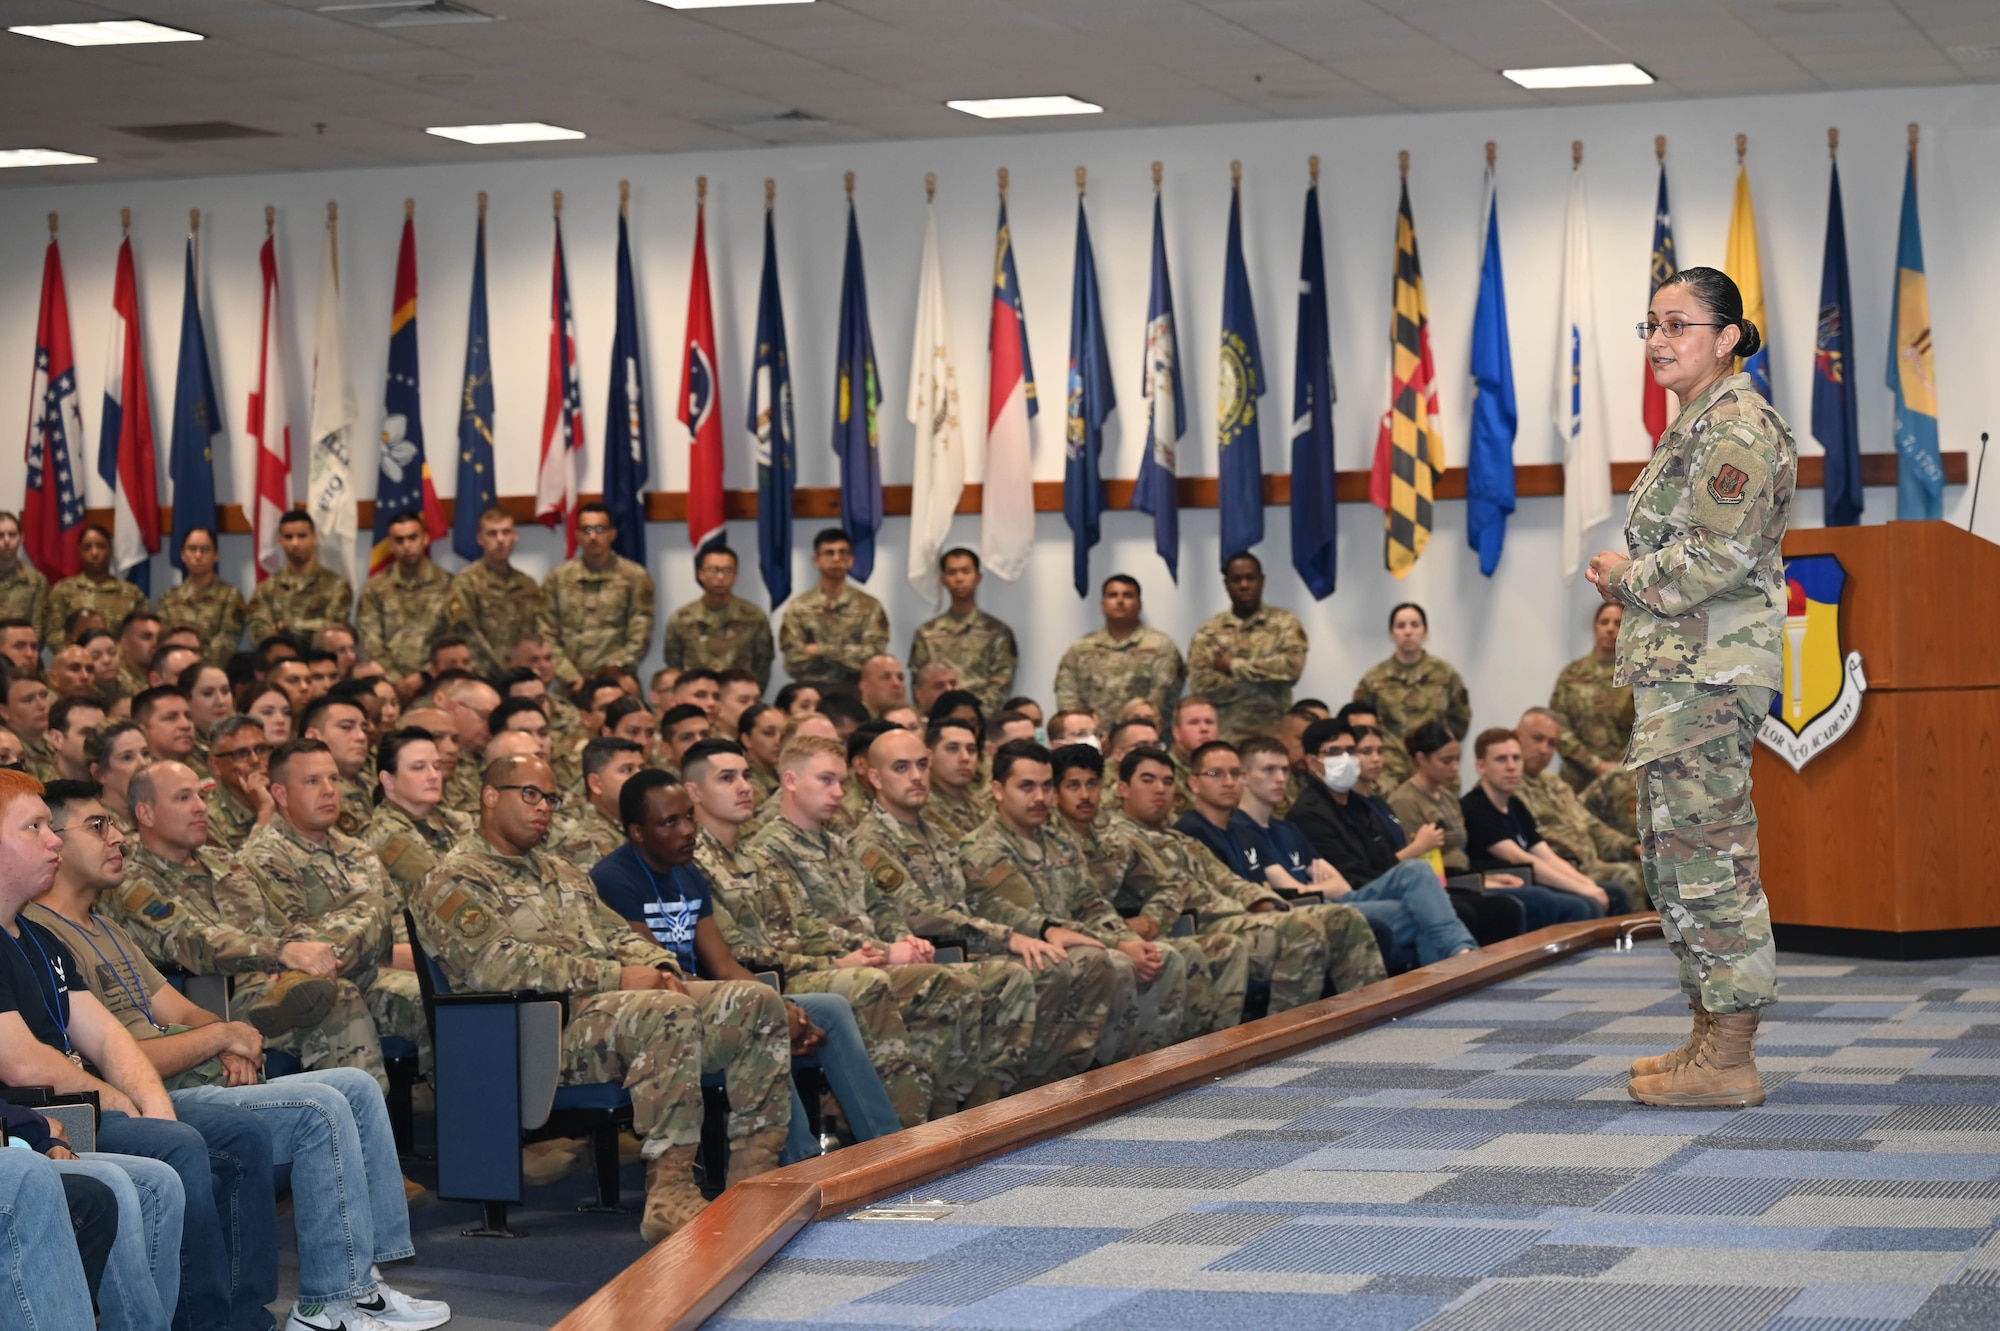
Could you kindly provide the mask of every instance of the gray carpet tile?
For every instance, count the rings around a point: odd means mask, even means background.
[[[1518,1281],[1490,1284],[1424,1326],[1427,1331],[1588,1331],[1759,1331],[1798,1291],[1784,1288],[1747,1289],[1731,1286],[1678,1286],[1667,1292],[1655,1287],[1564,1280]]]

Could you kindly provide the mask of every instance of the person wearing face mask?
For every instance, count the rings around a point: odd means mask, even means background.
[[[1443,845],[1443,833],[1433,824],[1423,825],[1405,837],[1366,800],[1354,793],[1361,776],[1356,733],[1346,722],[1331,718],[1313,722],[1301,740],[1312,779],[1301,791],[1288,816],[1312,844],[1314,851],[1354,887],[1366,886],[1406,861],[1418,861]]]
[[[1412,765],[1401,740],[1425,721],[1442,720],[1457,734],[1467,733],[1471,718],[1469,694],[1461,676],[1450,664],[1427,653],[1428,619],[1424,608],[1414,603],[1401,603],[1391,611],[1389,627],[1394,649],[1392,655],[1369,670],[1355,687],[1354,698],[1372,705],[1385,738],[1385,787],[1390,788],[1409,777]]]

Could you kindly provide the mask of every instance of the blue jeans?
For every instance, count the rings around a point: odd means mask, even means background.
[[[1524,932],[1554,924],[1586,921],[1600,914],[1595,902],[1581,896],[1537,884],[1513,888],[1487,887],[1487,891],[1504,893],[1520,901],[1524,910]]]
[[[1405,860],[1365,886],[1337,899],[1342,904],[1351,905],[1372,921],[1383,919],[1389,924],[1399,946],[1413,945],[1422,966],[1478,945],[1458,917],[1438,877],[1424,860]]]
[[[366,1297],[374,1287],[370,1263],[401,1260],[414,1255],[401,1172],[382,1092],[370,1075],[352,1067],[298,1073],[252,1087],[203,1086],[172,1092],[177,1109],[192,1105],[223,1105],[253,1111],[270,1134],[274,1165],[290,1165],[300,1266],[299,1301],[307,1304],[346,1302]]]
[[[95,1325],[90,1294],[69,1219],[65,1193],[54,1164],[29,1149],[0,1149],[0,1324],[30,1331],[73,1331]]]
[[[273,1324],[267,1305],[277,1297],[275,1193],[270,1135],[249,1112],[217,1104],[192,1103],[176,1109],[180,1121],[132,1117],[106,1110],[100,1121],[98,1145],[110,1153],[148,1157],[166,1164],[179,1176],[186,1198],[181,1257],[180,1297],[173,1318],[174,1331],[267,1331]]]
[[[786,996],[803,1009],[827,1038],[821,1048],[809,1058],[794,1060],[794,1066],[820,1069],[858,1140],[864,1141],[900,1130],[901,1125],[870,1059],[847,998],[837,994],[801,993]],[[782,1165],[819,1155],[820,1146],[813,1136],[795,1086],[792,1092],[792,1115]]]
[[[73,1161],[56,1162],[57,1170],[93,1178],[109,1187],[119,1202],[119,1229],[98,1294],[102,1331],[156,1331],[167,1326],[178,1301],[185,1195],[178,1174],[160,1161],[134,1156],[91,1152]]]

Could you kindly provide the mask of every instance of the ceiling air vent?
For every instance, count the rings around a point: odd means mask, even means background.
[[[1965,44],[1946,47],[1946,54],[1955,61],[1963,63],[1979,63],[2000,60],[2000,44],[1991,44],[1979,45]]]
[[[455,0],[355,0],[355,2],[318,5],[317,11],[359,25],[385,29],[409,27],[490,23],[497,17]]]
[[[278,136],[275,132],[224,121],[178,123],[116,127],[120,132],[153,141],[167,143],[191,143]]]

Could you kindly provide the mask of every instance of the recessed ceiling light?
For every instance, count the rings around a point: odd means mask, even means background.
[[[203,35],[136,19],[105,21],[13,26],[9,32],[75,47],[198,41],[205,40]]]
[[[811,3],[813,0],[652,0],[653,3],[674,9],[695,9],[756,6],[782,4]]]
[[[946,103],[949,108],[982,118],[1008,118],[1101,113],[1104,107],[1066,95],[951,100]]]
[[[1654,77],[1634,63],[1503,70],[1503,76],[1525,88],[1541,90],[1550,89],[1644,85],[1654,83]]]
[[[1797,15],[1819,15],[1838,11],[1841,5],[1833,0],[1780,0],[1774,7],[1785,13]]]
[[[585,139],[586,133],[540,122],[522,122],[501,124],[429,127],[426,133],[466,143],[483,145],[524,142]]]
[[[99,159],[95,157],[42,148],[27,148],[23,149],[0,150],[0,168],[30,167],[96,163]]]

